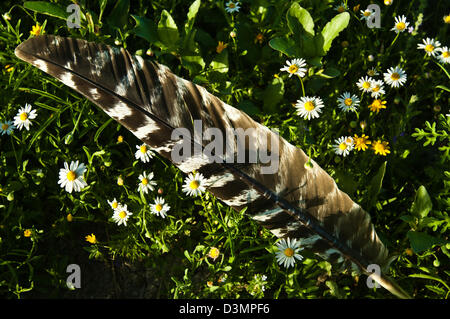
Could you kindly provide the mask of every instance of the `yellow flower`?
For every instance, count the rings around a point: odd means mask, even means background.
[[[393,1],[394,0],[384,0],[384,4],[388,6],[392,5]]]
[[[66,217],[66,219],[68,222],[72,222],[73,218],[72,214],[69,213]]]
[[[12,72],[14,70],[14,66],[12,66],[8,64],[8,65],[5,66],[6,71],[8,72]]]
[[[224,44],[224,42],[220,41],[219,41],[217,46],[216,48],[216,52],[220,54],[228,45],[229,44]]]
[[[386,105],[385,105],[387,102],[380,99],[375,99],[372,103],[372,104],[368,106],[371,111],[373,112],[377,112],[378,113],[380,109],[386,109]]]
[[[26,229],[24,232],[24,236],[26,237],[30,237],[32,233],[33,232],[29,229]]]
[[[96,237],[93,233],[90,235],[88,235],[85,237],[86,241],[92,244],[98,243],[97,242]]]
[[[353,11],[356,13],[359,12],[360,6],[360,4],[357,5],[353,7]]]
[[[31,35],[36,36],[40,35],[42,30],[42,26],[39,26],[39,24],[37,24],[33,26],[31,31],[30,32]]]
[[[207,281],[207,286],[209,287],[213,287],[213,282],[211,281]]]
[[[450,24],[450,14],[445,16],[444,15],[443,19],[446,24]]]
[[[216,259],[217,259],[220,254],[220,253],[219,249],[215,247],[211,247],[210,252],[209,250],[208,257],[209,257],[215,260]]]
[[[359,151],[363,150],[364,151],[368,149],[368,147],[367,145],[371,144],[371,141],[369,141],[369,137],[364,134],[360,137],[356,134],[354,136],[354,147]]]
[[[405,253],[410,256],[413,256],[413,250],[411,248],[407,248],[406,250],[405,248]]]
[[[264,37],[262,33],[258,33],[260,34],[256,35],[254,42],[255,43],[259,42],[257,43],[262,44],[264,39]]]
[[[381,142],[383,141],[378,140],[372,144],[372,148],[375,152],[375,154],[377,154],[385,156],[390,153],[389,147],[388,145],[389,143],[385,141]]]
[[[117,139],[117,143],[122,143],[123,141],[123,136],[121,135],[119,135]]]

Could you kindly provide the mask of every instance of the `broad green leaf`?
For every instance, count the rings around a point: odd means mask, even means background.
[[[229,68],[228,67],[228,50],[224,49],[220,54],[216,55],[216,56],[210,64],[210,69],[217,72],[222,73],[227,73]]]
[[[256,106],[252,102],[248,100],[245,100],[243,101],[237,105],[237,108],[249,115],[255,115],[259,113],[260,113],[260,109]]]
[[[204,69],[205,65],[205,63],[203,59],[200,55],[182,55],[181,60],[182,65],[187,69],[189,70],[191,76],[194,76],[199,73]]]
[[[416,193],[414,202],[413,203],[411,209],[411,213],[416,216],[420,218],[426,217],[431,210],[432,208],[432,204],[431,199],[424,185],[420,186]]]
[[[154,43],[159,41],[157,26],[155,22],[147,18],[134,15],[130,15],[136,20],[136,25],[133,31],[136,35],[146,40],[150,43]]]
[[[195,0],[191,5],[190,7],[187,15],[188,21],[194,20],[199,10],[201,4],[201,0]]]
[[[305,31],[308,36],[313,37],[315,36],[314,27],[314,23],[312,18],[308,11],[300,6],[298,3],[294,2],[288,11],[286,16],[289,29],[294,33],[296,39],[300,39],[299,38]]]
[[[281,52],[289,57],[294,57],[296,54],[295,44],[292,40],[285,38],[274,38],[269,41],[269,46],[276,50]]]
[[[283,78],[274,78],[264,91],[262,96],[263,102],[263,107],[265,112],[269,112],[270,113],[275,112],[277,104],[280,102],[283,97],[284,93],[284,83],[282,79]]]
[[[44,14],[62,19],[66,20],[70,14],[63,8],[53,3],[48,2],[44,1],[28,1],[23,4],[23,6],[27,9],[29,9],[35,11],[39,13]]]
[[[316,35],[315,39],[316,41],[316,47],[321,56],[324,56],[331,46],[332,42],[339,34],[342,31],[347,27],[350,19],[350,16],[348,12],[344,12],[335,16],[332,20],[328,22],[320,33]]]
[[[118,29],[122,28],[127,25],[128,19],[128,14],[130,7],[130,1],[128,0],[118,0],[112,10],[107,19],[108,24],[113,27]]]
[[[385,174],[387,162],[386,160],[380,167],[375,175],[370,182],[368,190],[369,202],[368,208],[370,208],[376,203],[377,197],[381,189],[383,180]]]
[[[167,10],[163,10],[161,14],[161,18],[159,22],[157,31],[160,41],[168,48],[175,48],[179,38],[179,34],[177,26],[175,22]]]
[[[411,246],[411,247],[415,253],[420,253],[427,250],[431,248],[435,245],[442,245],[447,243],[449,242],[445,240],[440,238],[434,237],[422,232],[410,231],[408,231],[407,236],[410,242]]]

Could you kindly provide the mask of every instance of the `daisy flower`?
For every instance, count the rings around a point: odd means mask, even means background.
[[[358,88],[364,92],[370,92],[373,80],[371,77],[366,76],[360,78],[357,83]]]
[[[397,66],[394,68],[389,68],[386,73],[383,73],[385,83],[391,86],[391,87],[395,87],[398,88],[399,86],[403,86],[406,81],[407,77],[406,72],[401,68]]]
[[[118,203],[115,197],[112,201],[107,200],[108,204],[110,205],[112,209],[116,209],[120,204],[119,201]]]
[[[197,196],[206,191],[206,181],[202,173],[193,173],[195,174],[190,173],[186,179],[182,188],[182,191],[186,193],[187,195],[192,196]]]
[[[394,26],[391,30],[391,31],[395,31],[397,33],[403,32],[408,28],[409,24],[410,23],[406,21],[406,18],[403,14],[400,18],[400,16],[395,17],[395,22]]]
[[[170,210],[170,206],[164,202],[166,201],[161,197],[156,197],[154,204],[150,204],[151,212],[156,215],[158,215],[163,218],[164,218],[167,216],[167,212]]]
[[[148,193],[148,190],[153,191],[154,189],[153,185],[154,187],[156,184],[156,182],[152,180],[154,176],[153,172],[151,172],[148,174],[144,171],[139,177],[140,183],[138,189],[138,191],[141,191],[146,194]]]
[[[226,3],[226,7],[225,9],[228,13],[239,12],[240,6],[239,2],[235,1],[228,1],[230,2]]]
[[[291,61],[287,60],[286,63],[287,65],[280,69],[280,71],[285,71],[289,73],[289,77],[290,77],[295,74],[301,77],[304,77],[306,73],[307,69],[308,68],[303,68],[306,66],[306,62],[304,59],[300,58],[301,59],[294,59]]]
[[[24,126],[28,131],[31,124],[32,125],[31,121],[29,120],[35,119],[37,115],[35,110],[33,110],[30,104],[26,103],[25,107],[19,109],[18,113],[17,114],[14,118],[14,124],[20,131]]]
[[[371,141],[369,141],[369,137],[364,134],[363,134],[359,137],[356,133],[354,136],[354,146],[356,150],[361,151],[361,150],[364,151],[368,149],[368,146],[366,146],[371,144]]]
[[[301,242],[294,239],[287,238],[287,241],[283,238],[275,245],[278,247],[278,251],[276,255],[277,260],[280,265],[284,265],[284,267],[288,268],[291,266],[293,267],[296,261],[296,259],[301,261],[304,257],[297,253],[304,249],[299,247]]]
[[[437,58],[438,58],[439,61],[444,64],[450,63],[450,52],[448,47],[446,46],[444,47],[438,49],[438,50],[440,53]]]
[[[372,148],[375,152],[375,154],[377,154],[385,156],[390,153],[389,147],[388,145],[389,143],[385,141],[378,140],[372,144]]]
[[[369,75],[371,77],[377,76],[379,74],[376,68],[374,67],[372,68],[367,71],[367,75]]]
[[[421,40],[424,42],[422,44],[418,44],[418,49],[422,49],[425,50],[425,51],[428,56],[432,56],[435,57],[437,50],[440,46],[441,45],[439,41],[433,39],[427,38],[425,40]]]
[[[356,95],[352,95],[348,92],[345,92],[338,98],[339,108],[345,112],[352,111],[356,111],[356,109],[359,105],[360,101],[358,97]]]
[[[354,142],[352,137],[347,137],[343,136],[335,140],[336,145],[332,145],[334,150],[337,155],[347,156],[354,147]]]
[[[116,221],[117,225],[119,225],[124,224],[122,225],[127,226],[127,222],[129,218],[132,214],[127,208],[127,207],[126,203],[124,206],[120,205],[115,209],[112,217],[115,223]]]
[[[150,160],[153,156],[154,155],[150,148],[147,144],[143,144],[141,145],[136,145],[137,150],[135,154],[135,158],[140,160],[145,163],[150,161]]]
[[[301,116],[305,119],[318,118],[322,108],[324,107],[323,102],[320,97],[311,97],[305,96],[307,97],[303,97],[299,100],[297,102],[295,106],[297,110],[297,114]]]
[[[12,131],[16,128],[15,127],[12,121],[8,121],[0,123],[0,132],[3,136],[6,132],[6,134],[11,135]]]
[[[375,12],[368,9],[364,10],[360,10],[361,16],[361,20],[367,20],[371,18],[374,13]]]
[[[376,80],[372,82],[371,98],[372,97],[376,99],[380,96],[380,95],[385,94],[384,86],[384,82],[381,80]]]
[[[220,250],[219,249],[215,247],[211,247],[207,256],[214,260],[218,258],[220,254]]]
[[[368,106],[371,111],[373,112],[377,112],[378,113],[380,109],[386,109],[386,105],[385,105],[387,102],[380,99],[375,99],[372,103],[372,104]]]
[[[344,12],[348,9],[344,2],[342,2],[338,5],[334,8],[334,9],[340,13]]]
[[[59,175],[59,179],[58,184],[60,184],[61,188],[65,188],[66,192],[72,193],[72,191],[78,192],[88,185],[87,184],[84,179],[83,175],[86,170],[84,163],[79,164],[79,161],[72,161],[70,165],[66,162],[64,162],[64,168],[60,169]]]

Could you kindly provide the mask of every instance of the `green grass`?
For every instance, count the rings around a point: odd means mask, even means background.
[[[135,159],[136,146],[142,142],[102,111],[60,82],[16,58],[13,52],[16,46],[31,36],[32,25],[41,24],[44,33],[78,37],[93,41],[122,46],[131,52],[167,65],[175,74],[202,85],[224,101],[246,112],[263,125],[277,129],[283,137],[306,152],[337,181],[338,186],[370,213],[378,234],[396,257],[388,274],[416,298],[449,298],[450,173],[449,168],[449,67],[416,47],[425,37],[435,38],[448,47],[450,24],[444,23],[443,17],[450,13],[450,6],[444,1],[395,1],[390,7],[377,0],[381,10],[381,29],[370,29],[359,18],[361,13],[352,10],[356,2],[348,1],[348,26],[343,15],[335,21],[337,1],[301,1],[300,5],[312,16],[310,21],[288,1],[242,1],[239,13],[226,13],[223,1],[192,2],[183,0],[137,2],[119,1],[79,1],[83,15],[80,29],[67,29],[64,11],[70,1],[54,1],[53,5],[38,8],[32,3],[2,2],[0,24],[0,122],[12,120],[20,107],[31,104],[38,114],[29,130],[18,130],[0,136],[0,295],[5,298],[26,298],[30,296],[57,296],[66,292],[67,265],[73,262],[70,248],[83,248],[85,255],[99,260],[122,259],[145,264],[161,281],[157,297],[166,298],[394,298],[385,289],[367,289],[366,277],[333,271],[329,263],[306,253],[303,261],[288,269],[278,265],[275,256],[277,239],[242,212],[237,212],[223,205],[209,193],[193,198],[182,194],[183,173],[157,154],[147,165]],[[386,108],[374,113],[368,107],[374,99],[358,90],[356,82],[374,67],[381,74],[398,65],[407,73],[407,84],[397,89],[384,84]],[[387,156],[376,155],[373,150],[353,151],[346,157],[337,156],[331,146],[338,137],[363,133],[376,140],[389,142],[390,152]],[[58,185],[58,173],[64,163],[78,160],[86,165],[85,181],[89,185],[80,192],[68,193]],[[171,209],[165,219],[152,215],[148,206],[158,194],[156,190],[147,195],[137,192],[138,177],[144,170],[155,174],[154,180]],[[293,104],[304,95],[321,97],[325,106],[319,118],[307,121],[296,114]],[[125,228],[112,222],[112,210],[107,201],[114,199],[127,204],[132,214]],[[290,77],[279,69],[294,57],[306,58],[309,69],[305,78]],[[362,100],[356,112],[343,113],[337,106],[337,99],[344,92],[355,94]],[[397,15],[405,15],[415,31],[396,34],[391,30]],[[221,252],[216,260],[207,256],[212,246]],[[84,237],[93,233],[99,243],[91,244]],[[216,50],[219,40],[228,46],[219,54]],[[307,35],[305,29],[311,31],[311,20],[317,38]],[[361,1],[360,10],[364,10],[369,2]],[[119,177],[123,179],[123,185],[116,184]],[[31,237],[23,236],[29,228]]]

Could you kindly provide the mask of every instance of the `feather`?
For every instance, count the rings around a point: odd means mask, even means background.
[[[386,248],[378,237],[368,214],[346,194],[339,190],[334,180],[299,148],[292,145],[274,132],[258,123],[242,112],[225,103],[200,86],[176,76],[166,66],[131,55],[124,49],[82,40],[47,35],[32,38],[19,45],[14,52],[18,57],[58,79],[90,100],[129,130],[138,138],[170,161],[185,173],[195,171],[204,175],[207,180],[208,190],[220,200],[239,211],[246,206],[251,217],[278,237],[298,238],[302,246],[341,268],[350,269],[367,274],[398,297],[409,298],[408,294],[384,274],[377,276],[368,271],[368,265],[377,264],[385,271],[389,267],[390,259]],[[226,138],[222,145],[210,144],[215,131]],[[204,154],[209,145],[216,145],[208,155]],[[183,156],[173,157],[178,149],[183,149]],[[182,146],[190,136],[189,148]]]

